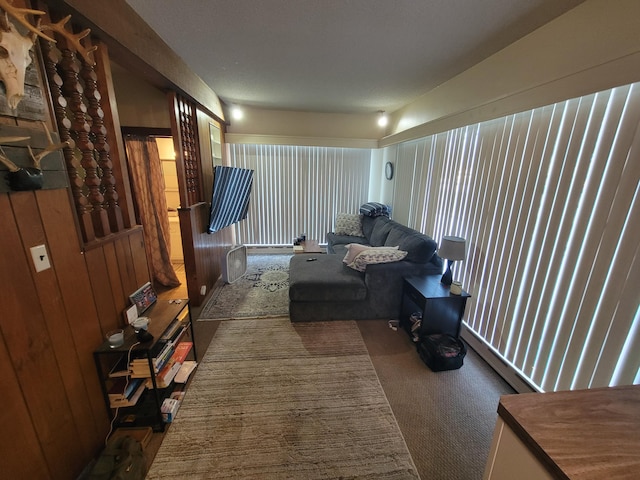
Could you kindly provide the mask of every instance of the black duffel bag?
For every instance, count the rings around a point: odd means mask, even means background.
[[[430,369],[435,372],[458,369],[463,365],[463,361],[466,354],[466,346],[460,339],[448,334],[433,334],[425,336],[418,346],[418,351],[421,358]]]

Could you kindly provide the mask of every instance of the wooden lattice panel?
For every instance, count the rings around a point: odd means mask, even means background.
[[[181,146],[186,185],[186,193],[188,205],[192,205],[202,201],[202,197],[200,165],[200,158],[198,144],[198,137],[196,111],[195,107],[192,103],[177,95],[176,99],[179,115],[178,123],[179,123]]]
[[[42,39],[41,44],[44,63],[54,107],[54,111],[61,139],[70,141],[70,147],[64,149],[63,153],[83,240],[87,242],[123,230],[122,214],[118,201],[118,186],[113,173],[107,131],[104,125],[104,113],[102,109],[97,76],[94,65],[87,63],[77,52],[74,46],[62,35],[55,33],[56,45]]]

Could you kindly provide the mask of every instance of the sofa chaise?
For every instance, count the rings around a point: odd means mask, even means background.
[[[401,311],[403,278],[407,276],[437,274],[442,274],[442,259],[436,254],[437,244],[432,238],[396,222],[385,216],[351,215],[357,218],[362,230],[348,231],[338,231],[339,218],[336,219],[336,231],[327,234],[327,255],[296,254],[291,258],[290,267],[289,311],[291,322],[350,319],[398,319]],[[392,261],[386,258],[380,259],[378,253],[393,256]],[[349,260],[351,267],[344,263],[345,259]],[[353,258],[346,258],[350,252]]]

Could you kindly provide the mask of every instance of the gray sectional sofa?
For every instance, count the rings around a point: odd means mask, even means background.
[[[402,298],[402,281],[405,276],[436,274],[442,274],[442,259],[436,254],[437,244],[432,238],[398,223],[385,216],[369,217],[362,217],[362,236],[327,234],[327,254],[295,254],[290,263],[289,311],[291,322],[348,319],[398,319],[400,314]],[[396,247],[407,252],[406,257],[399,261],[367,265],[364,272],[355,270],[342,263],[347,251],[347,245],[354,243],[379,247],[383,246]]]

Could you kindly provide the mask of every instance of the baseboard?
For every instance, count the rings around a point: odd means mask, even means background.
[[[539,391],[525,379],[512,367],[503,360],[497,353],[472,331],[463,324],[461,331],[461,336],[466,343],[518,393],[527,393]]]
[[[246,245],[247,249],[247,252],[249,255],[254,254],[293,254],[293,249],[292,245]],[[325,248],[325,245],[321,244],[320,247]]]
[[[267,254],[293,254],[293,249],[291,245],[247,245],[247,252],[249,255],[254,254],[254,255]]]

